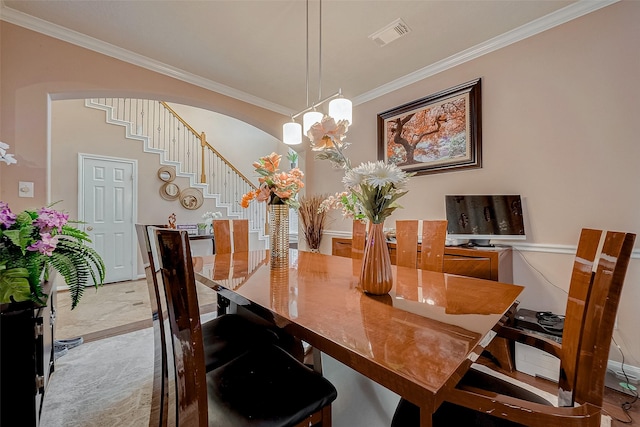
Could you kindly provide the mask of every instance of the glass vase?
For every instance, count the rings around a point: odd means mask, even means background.
[[[285,204],[270,204],[269,230],[270,234],[270,255],[272,268],[279,267],[288,266],[289,244],[289,206]]]
[[[365,293],[373,295],[385,295],[392,289],[393,281],[390,258],[385,236],[383,231],[384,223],[375,224],[371,223],[367,234],[360,277],[360,286]]]

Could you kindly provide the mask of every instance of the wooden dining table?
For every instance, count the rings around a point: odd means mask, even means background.
[[[493,331],[502,323],[505,314],[523,290],[522,286],[456,275],[392,266],[394,284],[388,295],[374,296],[363,293],[358,283],[362,260],[294,250],[289,251],[288,265],[272,261],[268,250],[193,257],[196,279],[239,306],[244,307],[269,320],[289,333],[401,396],[420,407],[421,427],[432,426],[432,415],[442,402],[447,390],[454,387],[495,335]]]

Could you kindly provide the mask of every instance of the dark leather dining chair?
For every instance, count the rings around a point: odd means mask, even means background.
[[[304,421],[307,426],[319,420],[324,427],[330,425],[331,402],[338,396],[336,390],[330,382],[300,362],[276,345],[264,344],[257,348],[251,349],[209,372],[205,369],[203,340],[195,282],[195,278],[187,233],[183,231],[162,229],[156,229],[155,234],[160,260],[160,270],[165,291],[171,340],[167,341],[169,352],[173,353],[174,365],[175,383],[176,415],[175,426],[181,427],[230,426],[249,426],[276,427],[295,426]]]
[[[557,397],[557,406],[507,376],[501,377],[488,370],[473,366],[455,388],[444,393],[444,402],[433,416],[433,426],[463,425],[476,426],[600,427],[603,400],[604,382],[611,339],[621,293],[636,234],[619,232],[607,232],[603,244],[596,271],[592,273],[593,261],[600,242],[601,230],[584,229],[581,234],[573,270],[567,303],[562,340],[561,344],[532,333],[506,326],[498,330],[498,335],[524,344],[533,346],[560,359],[559,391]],[[392,427],[409,427],[419,425],[419,410],[417,406],[401,398],[393,418]]]
[[[224,314],[201,324],[204,341],[205,366],[208,371],[218,367],[248,350],[266,343],[279,343],[279,338],[276,332],[268,328],[266,324],[258,323],[252,318],[237,314]],[[158,340],[165,338],[164,324],[166,318],[166,306],[162,311],[162,303],[164,296],[164,290],[161,284],[163,279],[159,275],[157,254],[154,256],[149,233],[159,227],[136,224],[136,229],[143,262],[148,285],[153,317],[158,319]],[[157,342],[156,346],[162,345],[161,341]]]

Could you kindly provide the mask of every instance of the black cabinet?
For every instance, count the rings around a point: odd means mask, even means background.
[[[0,304],[0,426],[15,425],[16,420],[20,420],[20,426],[38,426],[41,407],[50,375],[54,369],[53,345],[54,339],[55,302],[55,290],[52,285],[53,280],[43,284],[44,292],[49,295],[46,306],[27,302],[8,304]]]

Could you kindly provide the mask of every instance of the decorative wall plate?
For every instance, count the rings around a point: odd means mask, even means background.
[[[167,182],[161,186],[159,192],[162,198],[169,201],[173,201],[177,199],[180,195],[180,190],[176,183],[171,182]]]
[[[203,196],[201,191],[195,188],[187,188],[180,193],[180,201],[183,207],[190,210],[195,210],[202,206],[203,202]]]
[[[157,174],[159,178],[160,179],[165,182],[172,182],[175,178],[175,169],[172,167],[168,166],[164,166],[160,168],[159,169]]]

